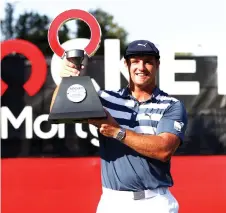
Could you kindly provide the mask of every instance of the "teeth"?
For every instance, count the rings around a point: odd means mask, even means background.
[[[142,76],[146,76],[146,74],[142,73],[138,73],[135,75]]]

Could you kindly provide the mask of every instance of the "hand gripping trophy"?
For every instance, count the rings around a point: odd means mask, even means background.
[[[99,24],[95,18],[89,13],[85,11],[76,9],[72,9],[64,12],[60,14],[54,19],[49,28],[48,35],[48,41],[52,51],[62,59],[65,57],[71,62],[75,64],[78,70],[80,70],[82,62],[84,58],[85,54],[89,57],[93,56],[99,47],[101,39],[101,30]],[[94,118],[102,118],[106,117],[104,109],[101,103],[98,95],[89,76],[72,76],[70,77],[64,78],[63,77],[49,115],[49,121],[56,124],[61,123],[68,123],[83,122],[89,119]],[[73,49],[65,51],[61,46],[59,42],[58,35],[58,31],[61,25],[67,21],[72,19],[79,19],[86,22],[90,28],[91,34],[90,42],[88,44],[84,49]]]

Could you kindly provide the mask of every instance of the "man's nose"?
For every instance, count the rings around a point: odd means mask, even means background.
[[[144,61],[140,60],[138,64],[138,69],[141,70],[145,70],[145,65]]]

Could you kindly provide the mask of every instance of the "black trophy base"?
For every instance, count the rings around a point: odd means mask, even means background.
[[[100,100],[98,95],[89,76],[80,76],[76,77],[67,77],[63,78],[61,83],[49,116],[48,120],[53,124],[66,123],[77,123],[86,122],[90,119],[106,118],[106,114]],[[86,91],[86,95],[84,100],[78,102],[74,102],[69,99],[67,95],[68,88],[73,85],[80,85],[84,87]]]

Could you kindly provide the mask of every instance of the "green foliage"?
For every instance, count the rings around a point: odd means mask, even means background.
[[[104,40],[107,39],[115,38],[120,39],[121,54],[123,52],[126,46],[126,41],[127,35],[128,35],[126,31],[116,23],[114,23],[113,18],[113,16],[104,11],[100,9],[96,9],[96,10],[89,11],[97,20],[101,28],[101,32],[102,34],[100,47],[96,53],[96,55],[103,55],[104,53]],[[77,20],[76,22],[78,29],[77,27],[76,37],[89,38],[90,38],[91,35],[89,27],[86,23],[80,20]]]
[[[15,38],[23,39],[31,42],[40,48],[41,51],[46,55],[52,55],[53,53],[49,46],[47,37],[49,26],[51,21],[49,17],[45,15],[41,15],[36,12],[25,12],[15,19],[13,18],[15,6],[11,3],[7,3],[5,9],[5,16],[4,20],[1,20],[1,29],[3,36],[4,40]],[[102,33],[101,42],[99,49],[97,50],[96,55],[104,55],[104,39],[116,38],[120,40],[121,54],[124,50],[126,45],[127,32],[121,27],[113,21],[113,16],[104,11],[100,9],[97,9],[89,12],[96,18],[100,25]],[[77,28],[76,37],[85,38],[90,38],[90,30],[88,26],[85,22],[76,19]],[[70,39],[69,34],[70,32],[67,25],[65,24],[61,26],[58,32],[58,36],[61,44],[62,43]]]
[[[8,3],[7,2],[5,9],[5,20],[1,20],[1,31],[4,36],[5,39],[12,39],[14,36],[14,31],[13,20],[14,6],[12,4]]]
[[[1,21],[2,25],[2,32],[5,40],[13,38],[17,38],[22,39],[29,41],[39,47],[40,50],[46,55],[52,55],[53,53],[48,43],[48,39],[47,37],[49,25],[51,21],[46,15],[41,15],[37,13],[33,12],[26,12],[22,14],[15,20],[15,24],[13,24],[13,17],[14,7],[12,4],[8,3],[6,6],[5,13],[6,14],[5,19]],[[70,39],[68,33],[69,35],[69,30],[66,25],[63,25],[59,31],[58,34],[59,38],[62,43]]]
[[[28,12],[30,13],[25,12],[27,13],[22,14],[17,21],[17,23],[15,29],[15,33],[17,38],[19,38],[27,40],[37,45],[42,51],[44,53],[47,55],[52,55],[53,53],[49,46],[48,41],[47,34],[48,36],[48,31],[50,20],[46,15],[39,15],[38,13]],[[59,30],[59,35],[58,35],[62,43],[68,40],[69,38],[68,33],[69,31],[66,25],[62,25],[62,29]]]

